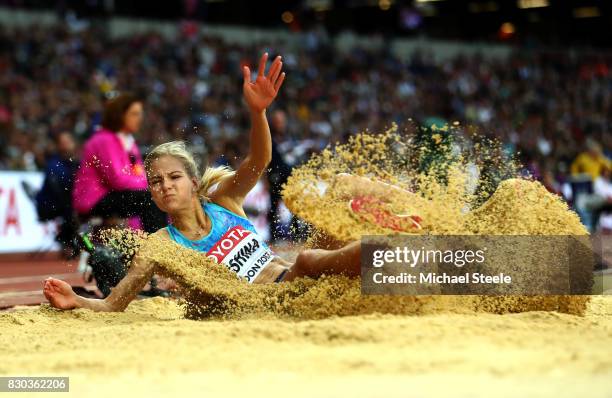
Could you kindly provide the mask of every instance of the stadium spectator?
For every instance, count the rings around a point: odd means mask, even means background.
[[[140,130],[143,117],[143,104],[135,95],[124,93],[112,99],[106,104],[102,121],[102,126],[86,143],[83,150],[83,157],[77,174],[73,192],[73,201],[75,208],[81,217],[99,216],[105,219],[116,217],[123,219],[139,215],[146,232],[153,232],[167,224],[165,216],[154,204],[147,189],[147,182],[141,155],[133,135]]]
[[[595,218],[601,230],[606,233],[612,233],[612,178],[611,180],[612,173],[612,169],[608,168],[604,170],[601,176],[597,178],[594,182],[593,190],[595,195],[596,195],[600,198],[600,202],[595,211]]]
[[[588,174],[594,181],[600,177],[608,170],[612,169],[612,162],[604,154],[601,145],[591,139],[588,139],[586,144],[587,150],[579,154],[571,165],[571,171],[572,175],[584,174]]]
[[[72,205],[71,198],[75,175],[79,164],[74,138],[70,132],[64,131],[55,135],[54,139],[56,150],[48,159],[45,169],[45,176],[42,188],[36,195],[36,207],[39,220],[44,221],[60,219],[58,232],[56,236],[57,241],[61,243],[65,255],[70,258],[74,249],[73,239],[77,231],[77,223]]]

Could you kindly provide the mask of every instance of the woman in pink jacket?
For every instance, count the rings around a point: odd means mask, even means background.
[[[145,231],[152,232],[166,225],[165,215],[155,206],[147,189],[147,181],[140,152],[133,136],[141,127],[143,116],[143,104],[135,95],[124,93],[106,103],[103,115],[102,126],[85,144],[81,163],[75,179],[73,194],[73,206],[82,218],[97,216],[105,218],[115,217],[126,218],[140,215]]]

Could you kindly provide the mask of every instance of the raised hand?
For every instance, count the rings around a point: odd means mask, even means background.
[[[53,307],[61,309],[71,309],[77,307],[76,299],[76,295],[69,284],[62,280],[51,278],[49,278],[44,281],[43,293]]]
[[[251,80],[251,72],[248,66],[243,67],[244,82],[243,87],[243,95],[251,111],[260,112],[266,109],[272,102],[276,96],[285,78],[285,72],[281,73],[282,65],[281,56],[276,57],[269,70],[267,75],[265,75],[265,68],[268,57],[268,53],[264,53],[260,60],[257,77],[254,83]]]

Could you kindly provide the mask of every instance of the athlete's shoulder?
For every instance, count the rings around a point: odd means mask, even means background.
[[[213,199],[208,203],[218,206],[224,210],[244,218],[247,218],[246,214],[242,206],[237,203],[232,199],[226,196],[218,197]]]

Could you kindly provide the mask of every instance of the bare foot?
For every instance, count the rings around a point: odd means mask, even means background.
[[[51,278],[49,278],[44,281],[43,293],[52,306],[59,309],[72,309],[77,307],[76,295],[69,284],[62,280]]]

